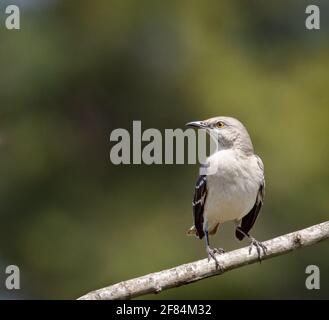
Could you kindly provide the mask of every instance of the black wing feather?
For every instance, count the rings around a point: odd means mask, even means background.
[[[264,184],[261,184],[254,206],[248,214],[242,218],[240,229],[247,235],[249,231],[250,231],[254,224],[257,218],[261,208],[263,204],[264,192]],[[236,229],[235,235],[240,241],[244,238],[244,234],[242,234],[239,230],[239,229]]]
[[[204,209],[204,205],[206,200],[207,192],[207,180],[206,175],[200,175],[196,183],[193,201],[192,203],[193,207],[194,226],[196,227],[198,237],[201,239],[204,237],[203,223],[204,219],[203,215]]]

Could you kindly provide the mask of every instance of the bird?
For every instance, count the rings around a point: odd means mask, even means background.
[[[249,232],[254,225],[263,205],[265,190],[264,166],[260,157],[254,153],[253,145],[248,131],[240,121],[232,117],[220,116],[201,121],[188,122],[186,126],[193,128],[205,130],[215,141],[217,146],[216,151],[207,158],[206,163],[213,169],[206,173],[200,173],[195,186],[192,204],[193,208],[193,226],[187,231],[188,235],[194,235],[201,239],[205,237],[208,262],[212,257],[218,266],[217,254],[222,254],[226,252],[221,248],[210,248],[209,235],[214,235],[222,224],[228,221],[235,221],[235,236],[240,241],[246,237],[250,240],[249,254],[254,246],[257,250],[259,262],[261,259],[261,251],[266,255],[266,246],[251,236]]]

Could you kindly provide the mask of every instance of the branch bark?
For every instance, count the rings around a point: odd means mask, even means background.
[[[216,255],[220,266],[218,268],[213,260],[209,261],[205,259],[190,263],[181,265],[176,267],[118,283],[89,293],[79,298],[79,300],[103,300],[128,299],[150,293],[158,293],[164,290],[198,281],[205,278],[221,274],[228,271],[253,263],[258,262],[258,256],[255,248],[250,254],[249,250],[249,246],[220,255]],[[267,254],[261,259],[264,260],[279,256],[300,248],[312,245],[321,241],[329,238],[329,220],[322,223],[285,235],[269,240],[263,243],[267,248]]]

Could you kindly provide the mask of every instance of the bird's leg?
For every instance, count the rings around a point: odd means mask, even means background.
[[[239,227],[237,227],[238,231],[248,238],[250,241],[249,253],[250,255],[253,247],[254,246],[255,246],[257,251],[258,257],[259,262],[261,262],[261,249],[263,252],[263,256],[265,256],[267,252],[267,248],[262,242],[258,241],[247,233],[246,233]]]
[[[205,234],[206,244],[206,249],[208,257],[208,262],[209,262],[211,258],[215,260],[216,266],[216,268],[219,268],[219,263],[215,255],[216,254],[222,254],[225,252],[224,249],[220,248],[210,248],[209,241],[208,227],[206,225],[205,231],[204,229]]]
[[[251,254],[252,248],[254,246],[255,246],[257,251],[258,257],[259,262],[261,263],[262,258],[261,257],[261,250],[263,251],[263,255],[264,257],[267,253],[267,247],[261,242],[257,240],[251,236],[249,238],[251,242],[249,249],[249,254]]]

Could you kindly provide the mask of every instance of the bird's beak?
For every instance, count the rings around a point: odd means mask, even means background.
[[[194,122],[190,122],[185,125],[188,127],[197,128],[201,129],[205,129],[206,127],[205,123],[202,121],[192,121]]]

